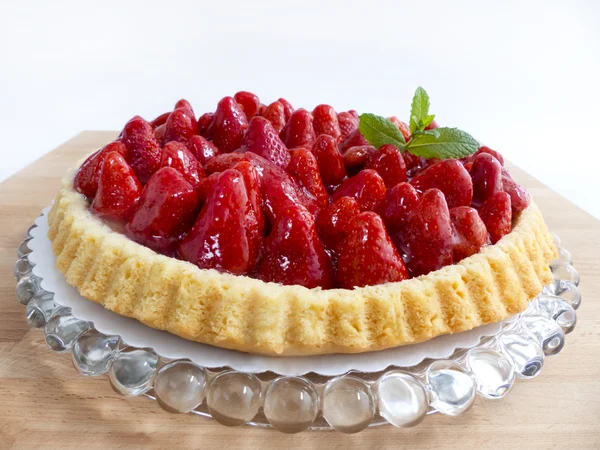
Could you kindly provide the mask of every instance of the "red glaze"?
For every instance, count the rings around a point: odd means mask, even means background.
[[[505,235],[511,231],[512,218],[511,197],[505,192],[498,192],[485,201],[479,210],[479,214],[488,231],[492,244],[496,243]]]
[[[530,204],[530,197],[528,192],[519,184],[513,180],[509,172],[503,168],[502,173],[503,191],[510,195],[513,214],[518,214]]]
[[[127,163],[121,153],[113,151],[106,155],[101,165],[99,177],[97,193],[91,205],[91,211],[96,214],[106,219],[122,221],[126,221],[137,207],[142,191],[142,186],[131,167]]]
[[[206,172],[210,174],[223,171],[233,167],[236,163],[243,161],[248,161],[247,155],[243,153],[227,153],[225,154],[220,154],[208,160],[206,167]]]
[[[164,113],[160,115],[151,122],[150,123],[153,128],[156,128],[160,126],[165,124],[168,118],[171,114],[170,110],[169,112]]]
[[[357,128],[348,135],[339,145],[339,151],[344,155],[347,150],[355,146],[359,146],[370,145],[366,139],[362,135],[358,129],[358,125]]]
[[[89,199],[93,199],[98,188],[98,183],[100,171],[104,159],[107,154],[115,151],[123,156],[126,154],[126,149],[123,143],[115,140],[114,142],[110,143],[87,158],[77,171],[74,181],[74,188],[79,192]]]
[[[411,184],[404,182],[398,184],[387,190],[385,199],[378,210],[388,229],[392,232],[396,232],[400,230],[405,226],[409,214],[419,202],[419,195]]]
[[[180,244],[177,250],[179,256],[203,269],[215,269],[237,275],[247,274],[252,271],[255,265],[262,241],[262,237],[259,232],[256,216],[248,195],[242,174],[238,170],[230,169],[221,173],[209,194],[203,207],[192,229]]]
[[[212,120],[213,122],[214,113],[207,112],[200,116],[197,122],[197,133],[204,137],[211,138],[211,133],[210,135]]]
[[[455,232],[455,240],[453,252],[453,256],[454,262],[458,262],[480,251],[481,248],[488,243],[488,233],[486,228],[477,211],[470,207],[462,206],[450,209],[450,216]]]
[[[331,136],[323,134],[318,136],[313,146],[312,151],[315,156],[321,177],[323,183],[327,186],[336,186],[342,182],[346,175],[346,171],[344,163],[344,159],[337,149],[337,140]]]
[[[322,134],[328,135],[337,140],[341,134],[337,115],[334,109],[330,105],[320,104],[313,111],[313,126],[316,137]]]
[[[486,153],[481,153],[474,158],[470,172],[472,178],[473,188],[473,197],[472,202],[473,206],[478,207],[486,200],[497,192],[501,192],[503,188],[502,177],[502,167],[498,160],[490,154]]]
[[[372,169],[378,172],[384,181],[387,188],[391,188],[399,183],[407,181],[406,172],[406,166],[402,155],[398,149],[395,146],[387,144],[379,148],[379,150],[375,154],[371,156],[366,166],[367,169]]]
[[[219,102],[211,124],[208,131],[212,136],[212,141],[222,153],[229,153],[239,148],[244,137],[245,132],[248,127],[248,122],[242,109],[238,103],[231,97],[225,97]]]
[[[373,212],[363,212],[354,217],[350,223],[346,238],[337,263],[336,281],[339,287],[347,289],[390,282],[401,281],[409,277],[408,271],[401,257],[389,236],[379,215]]]
[[[145,183],[150,177],[154,173],[160,168],[161,150],[160,146],[154,135],[154,131],[151,125],[143,119],[139,117],[134,117],[125,126],[123,130],[121,140],[127,149],[126,160],[134,171],[140,182]]]
[[[405,140],[405,142],[409,142],[411,135],[409,126],[404,122],[400,120],[397,117],[393,116],[388,118],[399,129],[403,136]]]
[[[385,183],[379,174],[373,170],[365,169],[354,176],[345,180],[334,192],[332,197],[333,201],[345,196],[355,197],[362,211],[369,210],[375,210],[378,205],[384,200],[386,193]]]
[[[451,159],[447,159],[439,162],[419,172],[411,181],[411,183],[419,193],[431,189],[439,189],[444,193],[448,206],[451,208],[459,206],[470,206],[473,196],[473,186],[470,175],[459,161]]]
[[[242,174],[246,188],[248,198],[256,216],[259,234],[262,236],[264,234],[265,224],[265,218],[262,209],[261,187],[260,178],[256,169],[249,161],[240,161],[233,168]]]
[[[319,287],[326,289],[333,287],[333,271],[330,259],[317,235],[316,228],[312,217],[303,207],[290,205],[286,210],[286,214],[278,219],[265,242],[264,249],[264,254],[257,271],[258,277],[266,282],[274,282],[289,285],[299,285],[309,288]]]
[[[166,253],[173,250],[175,245],[192,225],[197,214],[198,200],[196,192],[192,185],[186,181],[182,174],[173,168],[164,166],[153,175],[143,189],[138,207],[133,214],[126,227],[126,233],[133,240],[159,252]]]
[[[275,101],[267,107],[262,115],[268,120],[270,121],[276,133],[281,133],[286,123],[285,113],[285,109],[282,103]]]
[[[280,134],[281,139],[288,148],[305,147],[311,148],[315,140],[315,132],[313,128],[313,118],[311,113],[306,110],[301,108],[293,112],[289,120],[282,130]]]
[[[486,146],[482,146],[472,155],[467,158],[467,160],[472,160],[479,155],[483,153],[489,154],[496,158],[500,163],[503,167],[504,165],[504,160],[502,155],[498,152],[494,150],[493,150]]]
[[[352,219],[360,213],[360,209],[356,200],[352,197],[341,197],[326,208],[319,211],[316,217],[316,223],[318,234],[322,241],[327,247],[338,254],[345,244],[349,225]]]
[[[205,174],[204,170],[198,161],[183,143],[175,141],[170,141],[163,148],[161,163],[161,167],[172,167],[184,176],[185,180],[194,188],[196,188],[202,178],[204,178]]]
[[[359,169],[365,166],[372,158],[376,156],[377,152],[376,148],[370,145],[366,144],[367,145],[359,145],[348,148],[343,154],[344,165],[348,169]]]
[[[189,101],[188,101],[184,99],[180,99],[175,105],[174,110],[182,108],[190,111],[192,116],[194,116],[194,112],[192,106]]]
[[[166,130],[166,124],[163,124],[157,127],[156,127],[154,131],[154,135],[157,141],[161,147],[164,143]]]
[[[284,114],[285,122],[289,121],[294,111],[294,109],[290,103],[290,102],[283,98],[279,98],[277,101],[282,104],[282,105],[284,109]]]
[[[252,152],[262,157],[276,165],[282,168],[286,167],[290,160],[290,155],[285,145],[281,140],[273,128],[271,122],[263,117],[258,116],[251,120],[245,136],[241,144],[240,152]]]
[[[198,201],[200,205],[204,205],[212,189],[216,183],[221,173],[222,172],[217,172],[209,175],[201,180],[196,189],[198,197]]]
[[[255,94],[245,91],[241,91],[235,94],[234,98],[241,107],[242,108],[247,119],[249,121],[258,114],[261,104],[259,98]]]
[[[188,140],[186,144],[189,150],[200,163],[201,165],[205,167],[210,159],[220,154],[217,147],[212,143],[202,136],[198,135],[194,135]]]
[[[195,118],[191,109],[185,108],[178,108],[173,111],[166,122],[166,127],[164,137],[165,142],[173,141],[186,142],[197,132],[197,124]]]
[[[340,128],[340,135],[339,140],[341,141],[345,140],[348,136],[358,129],[359,123],[358,118],[353,115],[349,112],[342,112],[337,115],[338,119],[338,123]]]
[[[326,207],[329,203],[329,196],[323,184],[319,171],[316,158],[308,149],[302,148],[291,150],[291,159],[286,169],[287,173],[295,179],[303,190],[316,200],[317,205],[321,208]]]

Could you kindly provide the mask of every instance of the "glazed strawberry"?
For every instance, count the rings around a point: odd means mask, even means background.
[[[345,180],[334,192],[332,197],[333,201],[345,196],[355,197],[362,211],[369,210],[373,210],[384,200],[386,193],[385,183],[379,174],[373,170],[365,169],[354,176]]]
[[[172,167],[184,176],[185,180],[194,188],[197,186],[201,179],[205,177],[205,173],[204,170],[198,161],[194,156],[187,148],[185,144],[175,141],[170,141],[163,148],[161,163],[161,167]]]
[[[472,202],[475,207],[479,207],[482,203],[494,194],[501,191],[503,187],[502,180],[502,167],[498,160],[490,154],[486,153],[481,153],[474,158],[470,172],[473,185],[473,197]]]
[[[365,168],[376,170],[384,181],[387,188],[391,188],[397,184],[407,180],[406,173],[406,166],[402,155],[398,149],[395,146],[387,144],[380,147],[377,152],[372,156],[370,158]]]
[[[281,168],[285,168],[290,160],[290,155],[288,150],[275,131],[271,123],[263,117],[258,116],[251,120],[248,129],[239,149],[240,152],[252,152],[270,161]]]
[[[141,182],[145,183],[150,177],[154,173],[160,168],[161,150],[159,144],[154,135],[154,131],[151,125],[143,119],[139,117],[134,117],[125,126],[123,130],[121,139],[127,149],[126,159],[129,164]]]
[[[449,207],[466,206],[470,206],[473,196],[473,185],[470,175],[459,161],[452,159],[445,159],[419,172],[411,181],[411,183],[419,193],[433,188],[441,190],[444,194]]]
[[[316,137],[322,134],[331,136],[337,140],[341,134],[336,111],[330,105],[321,104],[316,107],[313,111],[313,126]]]
[[[114,142],[110,143],[87,158],[77,171],[74,181],[74,188],[79,192],[89,199],[93,199],[96,194],[101,166],[106,155],[111,152],[115,151],[125,157],[126,149],[123,143],[115,140]]]
[[[407,170],[407,176],[412,177],[418,173],[426,164],[425,158],[414,155],[407,151],[402,154]]]
[[[227,153],[232,152],[240,147],[245,132],[248,127],[248,122],[242,109],[238,103],[231,97],[225,97],[220,101],[214,114],[213,121],[208,132],[212,132],[212,141],[222,153]]]
[[[502,155],[498,152],[486,146],[482,146],[472,155],[467,159],[471,160],[473,159],[478,155],[484,153],[489,154],[496,158],[501,165],[504,166],[504,160]]]
[[[126,227],[126,233],[132,239],[150,248],[163,253],[170,251],[183,234],[191,227],[197,214],[198,200],[195,189],[188,183],[180,172],[170,167],[163,167],[153,175],[143,189],[138,206]]]
[[[262,240],[253,208],[249,199],[242,174],[236,170],[230,169],[220,174],[203,207],[192,229],[180,244],[177,250],[179,256],[203,269],[215,269],[238,275],[246,274],[253,270]]]
[[[453,256],[454,262],[458,262],[480,251],[481,248],[488,243],[488,232],[477,211],[470,207],[463,206],[450,209],[450,216],[455,232],[455,240],[453,252]]]
[[[278,101],[275,101],[268,106],[265,111],[262,115],[271,122],[275,131],[279,134],[283,129],[286,123],[285,114],[285,110],[283,104]]]
[[[192,116],[194,116],[194,111],[190,102],[184,99],[180,99],[175,105],[174,110],[179,109],[185,109],[189,110]]]
[[[401,281],[409,277],[408,271],[401,257],[386,231],[380,216],[373,212],[364,212],[352,218],[345,242],[337,263],[336,280],[339,287],[347,289],[358,287],[368,286],[391,282]]]
[[[154,133],[155,138],[161,147],[164,143],[165,139],[166,128],[166,124],[163,124],[155,128]]]
[[[156,129],[158,127],[165,124],[167,120],[171,113],[170,111],[164,113],[160,115],[151,122],[150,123],[152,127]]]
[[[343,154],[344,165],[348,169],[359,169],[365,166],[377,153],[377,149],[371,145],[365,144],[367,145],[359,145],[348,148]]]
[[[199,117],[197,124],[197,133],[206,138],[210,138],[211,134],[209,133],[211,125],[213,120],[214,114],[209,112],[208,112]]]
[[[409,215],[419,201],[419,196],[417,192],[411,184],[404,182],[398,184],[387,190],[385,199],[381,204],[378,210],[387,228],[392,232],[396,232],[402,229],[405,225]]]
[[[411,136],[409,127],[406,123],[400,120],[397,117],[393,116],[388,118],[399,129],[403,136],[406,142],[408,142],[409,141]]]
[[[341,141],[345,140],[348,136],[358,129],[359,123],[359,119],[349,112],[342,112],[337,115],[340,132],[339,140]]]
[[[291,150],[291,158],[286,170],[288,174],[294,178],[299,184],[302,189],[315,199],[319,207],[326,207],[329,202],[329,197],[321,179],[316,158],[308,149],[302,148]]]
[[[262,116],[264,116],[265,111],[266,113],[267,105],[263,104],[262,102],[259,107],[259,109],[257,115]]]
[[[306,147],[311,148],[315,139],[315,133],[313,127],[313,118],[311,113],[306,110],[301,108],[293,112],[289,120],[282,130],[280,136],[282,140],[289,149],[299,147]]]
[[[337,149],[337,140],[331,136],[323,134],[318,136],[313,146],[312,151],[317,161],[318,166],[322,181],[327,186],[334,186],[340,184],[346,176],[346,171],[344,163],[344,159]]]
[[[114,151],[108,153],[104,158],[100,170],[97,192],[91,206],[91,210],[98,215],[106,219],[126,221],[136,208],[139,201],[142,190],[142,186],[137,178],[133,169],[129,166],[121,153]]]
[[[242,174],[246,188],[247,195],[254,212],[257,222],[259,234],[262,236],[265,228],[265,219],[262,210],[262,203],[260,178],[256,169],[249,161],[243,161],[236,164],[233,168]]]
[[[255,94],[245,91],[241,91],[235,94],[234,98],[241,107],[245,114],[248,121],[258,114],[259,110],[261,104],[259,98]]]
[[[517,214],[526,208],[530,202],[530,198],[528,193],[521,185],[514,181],[509,172],[503,168],[502,173],[503,191],[510,195],[513,214]]]
[[[219,154],[209,160],[206,165],[206,172],[210,174],[218,172],[222,172],[233,167],[236,163],[243,161],[248,161],[246,154],[242,153],[228,153],[224,154]]]
[[[283,106],[284,110],[284,114],[285,122],[287,123],[290,119],[294,111],[294,109],[290,103],[290,102],[283,98],[279,98],[277,101]]]
[[[173,111],[167,120],[164,138],[165,142],[173,141],[186,142],[196,133],[197,128],[197,124],[194,116],[192,110],[185,108],[178,108]]]
[[[331,261],[317,235],[316,228],[312,217],[304,208],[297,206],[292,206],[287,209],[286,215],[279,218],[265,241],[264,254],[257,271],[258,277],[267,282],[273,282],[288,285],[300,285],[310,289],[318,287],[325,289],[333,287],[333,273]]]
[[[443,193],[437,189],[430,189],[423,193],[418,203],[410,213],[405,227],[400,233],[402,246],[407,256],[407,264],[413,276],[419,276],[453,263],[453,228],[447,203]]]
[[[351,197],[342,197],[318,213],[316,217],[316,225],[319,236],[329,249],[333,249],[337,254],[345,244],[348,228],[352,219],[360,213],[360,209],[356,200]]]
[[[199,135],[194,135],[188,140],[186,144],[189,150],[200,163],[202,166],[206,166],[209,160],[215,156],[219,154],[218,148],[204,137]]]
[[[498,241],[505,235],[509,233],[511,229],[512,220],[511,197],[505,192],[498,192],[485,201],[479,210],[479,214],[489,233],[492,244],[494,244]]]
[[[196,189],[199,205],[204,205],[209,195],[216,183],[220,176],[221,172],[213,173],[202,179],[200,181]]]
[[[346,151],[352,147],[357,146],[369,145],[368,141],[366,140],[357,128],[345,139],[339,144],[339,151],[344,155]]]

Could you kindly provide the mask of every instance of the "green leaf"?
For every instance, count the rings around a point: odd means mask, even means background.
[[[424,131],[416,131],[412,136],[406,148],[410,153],[427,158],[438,158],[442,159],[453,158],[463,158],[475,152],[479,147],[479,143],[471,136],[467,133],[456,128],[436,128],[436,129]]]
[[[418,87],[416,90],[412,100],[409,126],[411,133],[423,129],[426,125],[422,127],[420,125],[429,115],[429,111],[430,103],[428,94],[422,87]]]
[[[386,144],[392,144],[401,150],[405,150],[406,142],[404,137],[398,128],[388,119],[374,114],[365,113],[360,115],[359,129],[361,133],[370,144],[377,148],[378,148]]]
[[[435,118],[435,115],[428,115],[424,118],[420,120],[422,121],[419,122],[420,127],[424,130],[427,126],[431,124]]]

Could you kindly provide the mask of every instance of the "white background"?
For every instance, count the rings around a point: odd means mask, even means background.
[[[313,107],[319,103],[329,103],[339,110],[354,109],[407,119],[411,96],[418,84],[426,88],[432,99],[432,109],[441,124],[461,127],[600,219],[600,143],[600,2],[594,1],[364,1],[188,1],[105,1],[97,2],[56,2],[40,1],[0,2],[0,181],[84,129],[118,129],[135,113],[150,119],[171,107],[181,96],[190,100],[197,113],[214,109],[218,100],[239,90],[253,90],[266,104],[283,95],[295,106]]]

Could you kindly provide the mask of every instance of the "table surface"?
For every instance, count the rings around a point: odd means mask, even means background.
[[[50,203],[59,187],[59,180],[68,168],[87,153],[114,138],[117,133],[104,131],[86,131],[59,147],[0,185],[0,448],[153,448],[214,447],[287,448],[291,447],[364,449],[393,447],[452,448],[548,448],[555,447],[600,448],[600,306],[594,294],[600,290],[600,222],[517,168],[511,168],[516,178],[528,188],[543,212],[549,227],[560,236],[566,248],[571,251],[582,280],[581,288],[583,303],[578,312],[578,324],[560,355],[548,358],[540,376],[530,381],[518,381],[509,395],[500,401],[477,399],[471,409],[461,417],[429,416],[418,427],[402,430],[389,426],[366,430],[356,435],[345,435],[335,432],[305,432],[293,435],[249,427],[227,428],[210,419],[189,415],[176,415],[165,412],[154,402],[144,397],[126,398],[113,392],[105,377],[85,378],[74,369],[69,355],[56,354],[48,350],[41,331],[30,329],[24,317],[25,308],[16,301],[12,268],[16,258],[16,249],[27,229],[43,208]]]

